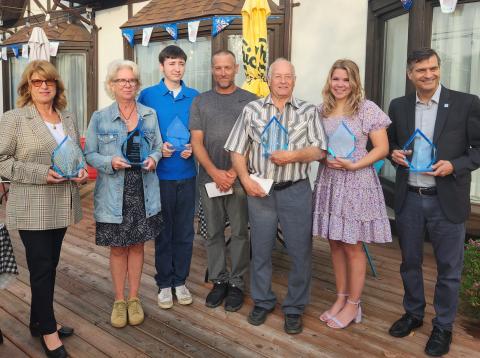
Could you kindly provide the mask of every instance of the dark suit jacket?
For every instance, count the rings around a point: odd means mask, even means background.
[[[470,212],[470,194],[471,172],[480,166],[480,100],[477,96],[448,89],[442,86],[435,125],[433,142],[437,147],[437,160],[447,160],[451,162],[455,171],[450,175],[443,177],[435,177],[438,195],[442,211],[451,222],[458,223],[466,221]],[[390,102],[389,113],[392,123],[388,129],[388,135],[390,146],[390,152],[395,149],[401,149],[415,130],[415,114],[416,96],[415,92],[405,96],[397,98]],[[395,195],[395,211],[400,213],[407,191],[408,169],[399,165],[396,172]]]

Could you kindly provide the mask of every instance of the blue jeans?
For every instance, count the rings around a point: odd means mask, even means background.
[[[155,241],[155,264],[157,273],[155,279],[159,288],[177,287],[184,284],[189,274],[191,260],[194,235],[194,229],[193,225],[194,219],[195,193],[195,177],[183,180],[160,180],[161,203],[162,207],[162,214],[164,221],[164,228]]]

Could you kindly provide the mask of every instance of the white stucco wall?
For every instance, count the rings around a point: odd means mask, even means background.
[[[300,0],[300,6],[293,8],[292,49],[291,59],[295,66],[297,78],[295,94],[299,97],[314,103],[321,103],[321,92],[329,70],[335,60],[341,58],[348,58],[353,60],[359,65],[362,78],[364,78],[368,4],[367,0]]]
[[[102,108],[111,103],[111,99],[107,95],[104,90],[104,80],[106,76],[108,64],[115,59],[123,59],[123,44],[120,27],[128,18],[128,10],[127,6],[123,6],[96,12],[96,23],[99,29],[98,36],[98,76],[99,80],[98,87],[98,107]]]
[[[104,90],[104,80],[106,76],[108,64],[115,59],[123,59],[123,41],[121,33],[120,26],[128,20],[128,6],[122,6],[106,10],[96,12],[96,24],[100,29],[98,37],[98,75],[99,79],[98,88],[99,92],[98,107],[102,108],[110,104],[112,100],[107,95]],[[150,1],[146,1],[133,4],[133,13],[135,14]]]

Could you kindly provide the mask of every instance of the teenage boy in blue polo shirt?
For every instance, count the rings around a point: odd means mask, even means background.
[[[189,121],[190,107],[193,99],[200,93],[194,89],[187,87],[182,80],[185,70],[187,55],[179,46],[169,45],[159,53],[160,70],[165,77],[158,84],[143,90],[140,94],[138,101],[143,104],[156,110],[162,137],[164,142],[162,150],[163,157],[157,166],[157,171],[160,181],[161,202],[164,227],[155,241],[155,264],[157,272],[155,278],[159,288],[158,299],[158,305],[165,310],[173,306],[172,287],[174,290],[179,304],[187,305],[192,303],[192,296],[185,284],[190,268],[194,235],[193,222],[194,218],[195,186],[196,168],[192,154],[191,144],[186,144],[184,149],[176,150],[169,141],[167,131],[173,120],[178,117],[186,128],[189,128]]]

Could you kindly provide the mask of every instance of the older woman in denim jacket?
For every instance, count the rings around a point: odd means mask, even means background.
[[[159,184],[155,169],[158,162],[161,158],[162,141],[155,111],[137,102],[135,98],[140,87],[137,65],[130,61],[118,60],[110,63],[105,84],[106,91],[116,101],[109,106],[94,113],[89,124],[86,138],[85,155],[88,163],[98,171],[94,197],[94,217],[96,221],[96,245],[110,246],[110,265],[115,295],[111,319],[111,325],[120,329],[128,324],[137,325],[143,322],[144,314],[138,295],[144,256],[144,242],[155,239],[162,228],[161,210]],[[128,301],[124,297],[125,283],[127,276],[129,285]],[[142,144],[146,146],[146,158],[142,157]]]

